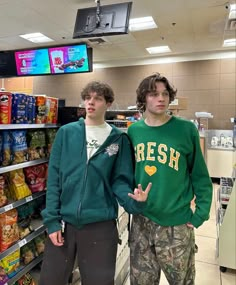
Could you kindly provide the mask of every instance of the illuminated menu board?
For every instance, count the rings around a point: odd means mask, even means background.
[[[17,75],[21,76],[22,75],[35,75],[46,74],[50,74],[50,66],[48,54],[48,49],[44,49],[28,50],[15,52],[15,59],[16,63]]]
[[[52,74],[61,73],[67,73],[88,72],[89,70],[89,65],[88,61],[87,46],[84,44],[80,44],[82,45],[66,46],[49,48],[48,51],[49,51],[49,55],[51,71]]]

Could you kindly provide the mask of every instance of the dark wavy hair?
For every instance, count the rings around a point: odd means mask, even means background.
[[[171,103],[175,98],[177,91],[177,89],[176,89],[171,85],[166,77],[160,75],[160,73],[156,73],[152,75],[147,77],[141,81],[137,90],[136,91],[137,97],[136,99],[137,107],[141,112],[145,112],[146,108],[146,95],[151,92],[155,92],[156,90],[156,83],[159,82],[163,82],[169,94],[169,103]]]
[[[106,103],[112,103],[114,100],[114,94],[113,90],[108,84],[96,81],[92,81],[85,86],[81,93],[81,97],[84,101],[86,96],[93,92],[96,92],[98,96],[103,96],[106,101]]]

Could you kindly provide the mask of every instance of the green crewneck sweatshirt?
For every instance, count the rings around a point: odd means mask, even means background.
[[[179,118],[173,116],[168,122],[160,126],[149,126],[142,120],[130,126],[128,130],[128,134],[135,150],[136,164],[135,177],[136,181],[136,185],[141,184],[144,190],[148,183],[152,181],[152,187],[148,199],[147,205],[143,213],[147,217],[161,226],[171,226],[183,224],[189,222],[196,227],[200,226],[203,222],[209,218],[209,214],[212,198],[212,185],[204,159],[201,151],[198,131],[192,122]],[[196,194],[196,211],[193,213],[190,207],[190,202]]]

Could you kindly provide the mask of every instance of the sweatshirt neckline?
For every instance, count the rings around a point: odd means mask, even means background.
[[[143,123],[146,127],[151,128],[162,128],[168,125],[173,121],[175,117],[174,116],[170,116],[172,117],[165,123],[159,126],[152,126],[148,125],[145,121],[145,119],[143,119]]]

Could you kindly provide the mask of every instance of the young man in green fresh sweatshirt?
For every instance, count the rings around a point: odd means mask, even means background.
[[[141,82],[137,90],[137,105],[140,110],[145,113],[145,119],[130,126],[128,130],[128,134],[135,150],[136,164],[135,174],[136,184],[140,184],[144,187],[152,181],[152,188],[149,194],[146,207],[142,215],[134,215],[130,234],[131,252],[131,285],[159,285],[161,269],[163,271],[170,285],[194,285],[195,273],[195,248],[194,227],[198,227],[208,218],[212,199],[212,185],[200,146],[199,134],[194,124],[189,121],[166,114],[170,102],[174,100],[177,91],[172,87],[167,78],[163,77],[157,73],[146,78]],[[196,209],[194,212],[190,207],[190,203],[195,196]]]
[[[86,119],[73,123],[68,124],[60,128],[55,139],[50,156],[47,187],[46,208],[42,213],[44,219],[44,223],[47,227],[49,236],[46,246],[40,278],[40,285],[66,285],[72,272],[76,255],[83,285],[113,285],[114,281],[118,234],[116,224],[116,220],[118,212],[118,202],[128,213],[141,213],[144,207],[151,184],[143,192],[140,184],[133,192],[134,186],[133,151],[127,135],[116,128],[105,123],[104,119],[107,108],[111,106],[114,99],[113,90],[107,84],[96,82],[91,82],[82,91],[81,96],[85,103]]]

